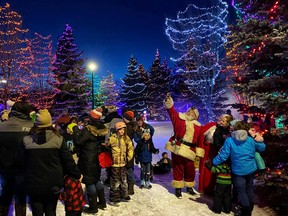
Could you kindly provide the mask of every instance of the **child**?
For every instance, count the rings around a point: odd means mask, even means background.
[[[231,171],[230,167],[227,162],[227,161],[217,166],[213,166],[212,167],[211,162],[207,161],[205,164],[206,168],[210,170],[212,173],[216,173],[217,174],[216,185],[214,192],[214,197],[213,201],[214,201],[213,205],[212,210],[214,213],[221,214],[222,208],[223,206],[223,212],[227,214],[229,214],[231,210],[232,199],[231,198],[231,182],[232,184],[231,177]]]
[[[249,128],[248,134],[253,138],[255,142],[263,142],[264,140],[264,138],[262,137],[259,125],[256,123],[252,122],[248,124]],[[265,164],[265,163],[259,152],[256,151],[255,154],[255,159],[258,171],[258,175],[259,174],[264,172],[266,167]]]
[[[117,122],[114,127],[116,132],[109,137],[108,141],[108,145],[111,146],[113,164],[111,168],[110,185],[110,201],[114,203],[120,202],[122,198],[127,201],[131,199],[128,193],[127,172],[125,167],[128,161],[132,160],[134,150],[133,145],[131,140],[126,133],[126,124],[123,122]]]
[[[159,161],[157,163],[154,167],[153,169],[154,173],[159,174],[164,174],[170,172],[172,167],[172,162],[170,158],[168,158],[168,154],[167,152],[163,152],[162,155],[162,159]]]
[[[65,205],[66,216],[81,216],[85,202],[84,193],[81,184],[80,180],[78,180],[72,177],[66,176],[64,178],[64,190],[60,196],[60,200],[63,200]]]
[[[140,142],[137,145],[135,151],[136,165],[140,162],[141,166],[141,184],[140,188],[144,188],[145,186],[150,189],[152,186],[150,182],[151,167],[152,157],[152,153],[157,154],[159,153],[159,149],[155,148],[151,138],[150,132],[148,130],[144,130],[142,134],[142,138]]]

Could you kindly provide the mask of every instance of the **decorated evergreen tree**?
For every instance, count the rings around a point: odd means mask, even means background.
[[[231,28],[232,33],[227,44],[227,56],[234,74],[234,82],[233,86],[239,99],[239,104],[245,104],[249,106],[257,105],[263,107],[267,112],[271,112],[278,116],[284,114],[288,115],[288,92],[286,87],[288,83],[287,65],[288,63],[287,33],[288,29],[288,17],[287,13],[288,5],[288,1],[271,1],[267,0],[255,1],[236,1],[235,7],[237,10],[239,19],[237,24]]]
[[[222,113],[223,106],[223,102],[226,98],[222,96],[225,92],[223,84],[224,75],[221,74],[222,68],[221,60],[224,56],[224,48],[223,46],[226,41],[225,37],[227,33],[227,25],[226,21],[228,5],[221,0],[215,1],[208,1],[204,3],[209,6],[205,7],[201,7],[191,4],[182,12],[178,12],[176,20],[166,18],[166,33],[173,45],[173,48],[179,52],[181,57],[172,59],[176,62],[185,62],[189,61],[188,67],[181,67],[177,73],[185,73],[185,82],[188,86],[188,88],[201,102],[203,104],[207,114],[206,118],[210,121],[214,121],[219,109]],[[188,51],[187,48],[192,44],[193,46]]]
[[[146,86],[141,77],[141,75],[137,67],[137,60],[132,55],[129,61],[127,68],[127,73],[126,71],[125,76],[123,79],[123,84],[121,85],[122,89],[120,94],[121,102],[126,104],[127,107],[131,109],[135,112],[139,114],[144,112],[147,108],[146,103]]]
[[[18,99],[24,96],[24,93],[29,89],[31,82],[31,73],[30,64],[33,60],[30,50],[28,46],[28,41],[26,37],[27,29],[22,29],[22,16],[15,11],[11,10],[10,6],[7,2],[4,7],[0,6],[0,62],[1,66],[0,71],[0,79],[6,81],[1,81],[0,90],[1,98],[4,98],[4,100],[11,99]]]
[[[158,48],[156,51],[155,58],[150,68],[149,68],[147,88],[148,87],[147,97],[148,113],[148,114],[151,120],[165,120],[169,119],[168,114],[164,106],[163,105],[163,99],[165,98],[166,94],[170,92],[170,84],[171,70],[169,69],[167,60],[165,60],[162,65],[161,63],[160,54],[158,50]]]
[[[52,44],[51,35],[45,37],[38,33],[35,33],[35,37],[29,41],[29,45],[31,49],[31,53],[34,60],[31,64],[31,69],[33,74],[32,79],[32,83],[28,93],[29,94],[28,98],[29,102],[39,109],[50,108],[53,102],[53,99],[55,95],[53,92],[53,88],[48,84],[48,80],[51,80],[52,78],[50,71],[50,68],[52,60]]]
[[[117,105],[117,104],[120,100],[119,93],[119,89],[117,89],[117,87],[113,77],[113,74],[110,72],[108,76],[102,78],[101,85],[102,90],[103,88],[103,93],[104,105]]]
[[[86,76],[87,72],[85,67],[83,65],[85,60],[81,58],[82,52],[78,51],[78,46],[74,43],[74,39],[72,29],[67,23],[65,29],[62,35],[58,40],[55,60],[52,65],[52,69],[54,81],[51,81],[51,84],[54,88],[55,94],[55,101],[52,107],[57,117],[56,113],[61,114],[63,109],[67,108],[70,114],[79,115],[84,112],[90,107],[88,103],[91,85]]]

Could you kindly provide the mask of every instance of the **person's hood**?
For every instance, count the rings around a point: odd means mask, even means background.
[[[245,142],[247,140],[248,136],[248,132],[245,130],[237,130],[233,132],[232,131],[231,136],[236,144],[241,144]]]
[[[87,125],[86,128],[93,136],[106,136],[108,133],[108,127],[107,127],[104,125],[103,124],[101,128],[97,127],[94,125]]]
[[[43,144],[49,142],[55,135],[55,133],[51,130],[44,130],[40,132],[36,134],[36,133],[31,135],[32,138],[35,143],[39,144]]]

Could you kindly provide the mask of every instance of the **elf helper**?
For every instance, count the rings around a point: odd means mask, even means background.
[[[173,177],[172,185],[175,189],[175,194],[177,198],[182,198],[181,191],[182,188],[187,187],[187,192],[193,196],[196,192],[192,189],[195,185],[195,169],[194,162],[197,157],[204,157],[204,149],[197,146],[201,130],[201,124],[197,120],[199,117],[199,113],[197,109],[193,107],[188,109],[185,113],[178,113],[175,109],[173,100],[168,93],[164,101],[164,105],[167,110],[171,120],[173,126],[174,132],[174,136],[172,136],[166,144],[165,148],[172,153],[172,157]]]

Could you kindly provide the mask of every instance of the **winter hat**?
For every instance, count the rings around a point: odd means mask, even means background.
[[[196,120],[197,119],[199,118],[199,111],[194,107],[192,107],[188,109],[187,112],[192,111],[194,112]]]
[[[123,122],[117,122],[114,127],[116,131],[122,128],[126,128],[126,124]]]
[[[36,120],[35,124],[37,127],[41,127],[42,128],[52,126],[52,119],[51,115],[47,109],[41,109],[43,110],[39,110],[36,115]]]
[[[130,110],[128,111],[126,111],[123,115],[124,118],[130,121],[132,121],[134,117],[134,112]]]
[[[102,116],[102,108],[97,108],[92,110],[91,110],[89,114],[90,114],[90,118],[93,120],[99,120]]]
[[[67,127],[73,134],[73,127],[78,125],[75,123],[70,123]]]
[[[11,109],[12,110],[25,114],[27,116],[29,116],[30,112],[30,105],[26,102],[15,102]]]
[[[144,136],[148,134],[151,139],[150,129],[144,129],[141,137],[142,137],[143,140]]]

